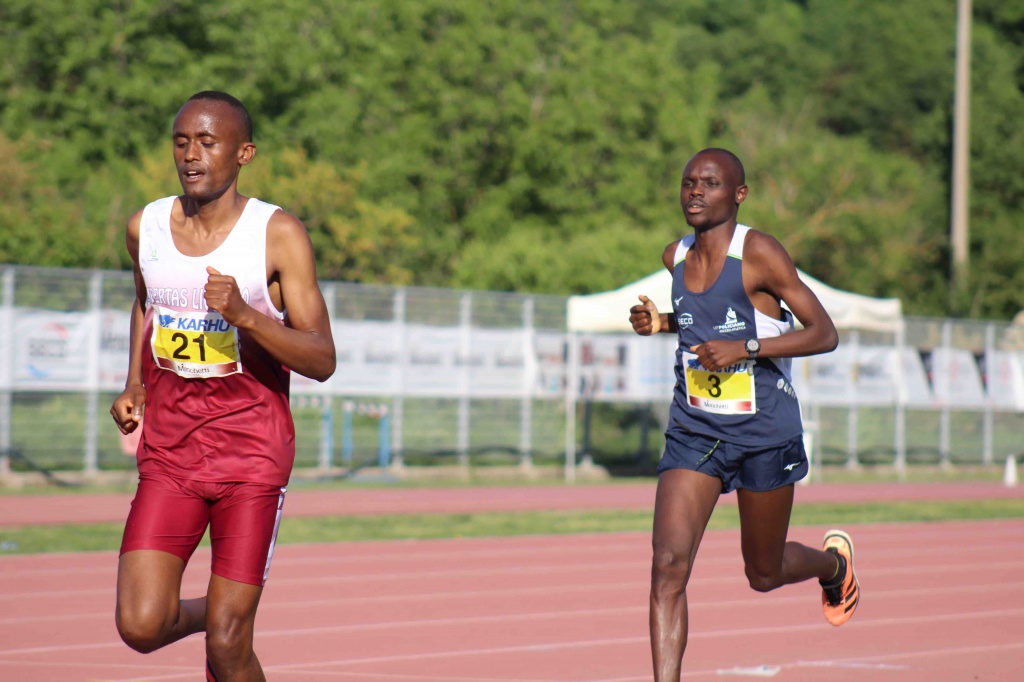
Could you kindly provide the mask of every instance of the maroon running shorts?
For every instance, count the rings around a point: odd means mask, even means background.
[[[213,574],[235,581],[262,586],[266,582],[280,521],[286,488],[257,483],[217,483],[182,479],[160,474],[142,475],[126,524],[120,553],[143,549],[164,551],[180,558],[187,563],[209,526],[212,552],[211,568]]]

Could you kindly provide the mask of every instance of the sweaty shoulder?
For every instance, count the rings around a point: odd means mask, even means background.
[[[268,231],[275,233],[280,233],[286,235],[293,234],[297,231],[306,234],[306,229],[302,221],[292,214],[287,212],[282,209],[277,209],[271,216],[268,222]]]
[[[668,271],[673,273],[674,265],[674,259],[678,246],[680,240],[677,240],[667,245],[663,251],[662,257],[662,261]]]
[[[790,257],[784,246],[774,236],[751,228],[745,239],[743,251],[743,259],[746,264],[757,267],[791,263]]]
[[[272,259],[275,271],[296,257],[303,259],[312,254],[312,245],[306,227],[299,218],[283,210],[279,209],[272,214],[267,224],[267,245],[268,257]]]
[[[136,211],[129,219],[126,226],[126,242],[129,253],[134,262],[138,260],[138,253],[141,228],[141,221],[145,208]]]
[[[774,296],[784,298],[780,293],[799,282],[797,270],[788,252],[776,238],[766,233],[751,229],[748,233],[744,245],[743,255],[744,273],[744,281],[753,285],[753,289],[771,292]]]
[[[127,229],[138,234],[140,227],[143,214],[144,214],[145,208],[140,208],[133,213],[128,220],[127,225]]]

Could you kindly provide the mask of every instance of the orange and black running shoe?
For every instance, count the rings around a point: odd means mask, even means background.
[[[852,541],[848,534],[840,530],[830,530],[824,535],[823,549],[827,552],[835,554],[839,561],[839,571],[835,578],[827,583],[822,582],[822,602],[824,614],[827,621],[834,626],[842,625],[851,618],[859,603],[859,584],[854,571],[854,551]]]

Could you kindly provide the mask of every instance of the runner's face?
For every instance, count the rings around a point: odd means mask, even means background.
[[[224,193],[237,179],[239,168],[250,160],[255,149],[253,144],[242,139],[242,122],[240,114],[228,104],[217,101],[194,100],[186,103],[175,118],[173,130],[174,158],[180,182],[185,195],[201,201],[215,199]]]
[[[722,155],[711,152],[697,155],[689,161],[683,172],[680,191],[680,203],[688,224],[697,229],[707,229],[734,220],[738,212],[738,205],[745,197],[747,189],[745,185],[740,185],[733,165]]]

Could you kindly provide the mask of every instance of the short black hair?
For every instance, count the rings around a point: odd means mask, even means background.
[[[221,91],[207,90],[198,92],[190,97],[187,101],[215,101],[227,104],[236,110],[242,118],[243,128],[243,132],[245,137],[244,141],[251,142],[253,139],[253,126],[252,119],[247,109],[241,101],[228,93]]]
[[[703,150],[702,150],[695,156],[707,153],[718,153],[727,157],[731,162],[738,176],[739,181],[739,185],[745,185],[745,170],[742,162],[736,154],[724,148],[708,148]]]

